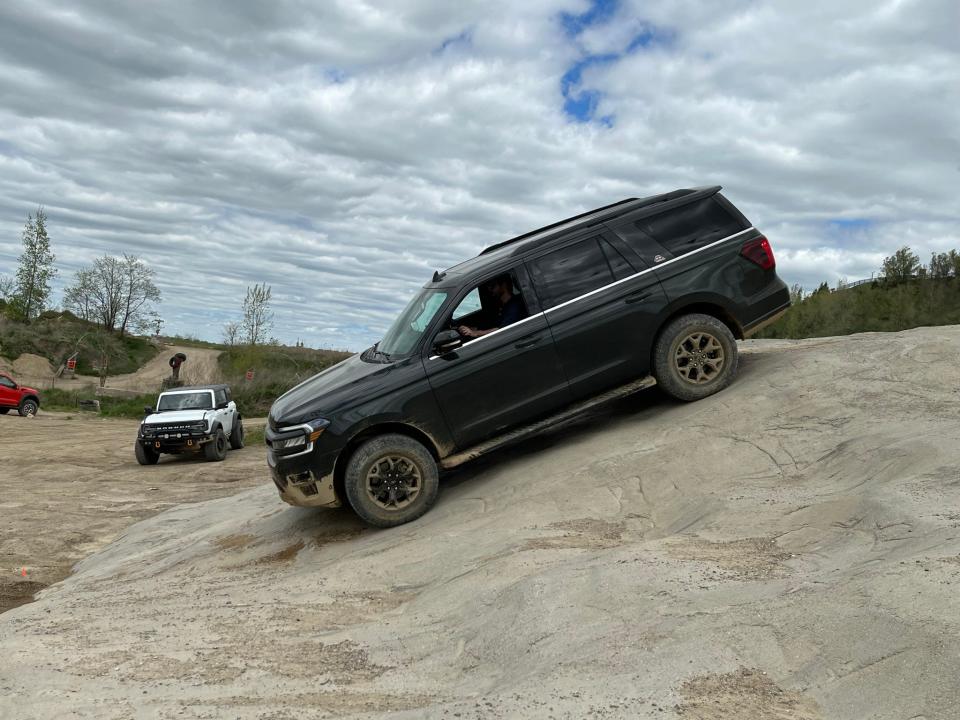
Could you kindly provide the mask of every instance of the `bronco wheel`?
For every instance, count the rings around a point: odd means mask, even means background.
[[[232,428],[229,440],[231,449],[236,450],[244,448],[245,432],[242,419],[238,417]]]
[[[352,508],[365,522],[378,527],[391,527],[412,521],[425,513],[435,503],[439,482],[437,465],[432,455],[422,444],[404,435],[390,434],[374,438],[362,444],[351,456],[345,472],[345,493]]]
[[[654,373],[658,383],[667,394],[679,400],[692,401],[706,397],[726,387],[735,376],[738,363],[738,353],[735,339],[729,328],[715,317],[703,314],[691,314],[674,319],[660,334],[654,348]]]
[[[20,404],[18,411],[21,416],[36,415],[38,408],[37,402],[32,399],[28,398],[23,400]]]
[[[159,453],[152,449],[147,447],[142,443],[138,441],[135,445],[135,453],[137,461],[141,465],[155,465],[159,459]]]
[[[225,458],[227,449],[227,438],[221,427],[217,429],[213,439],[204,445],[203,450],[205,458],[209,461],[221,461]]]

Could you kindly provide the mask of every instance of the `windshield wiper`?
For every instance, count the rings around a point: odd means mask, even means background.
[[[392,362],[389,354],[378,349],[379,343],[378,341],[372,348],[375,357],[381,359],[385,362]]]

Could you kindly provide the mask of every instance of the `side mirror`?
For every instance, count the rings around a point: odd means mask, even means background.
[[[144,406],[144,414],[145,416],[149,415],[153,413],[153,408],[150,406]]]
[[[461,347],[463,343],[460,334],[454,329],[442,331],[435,336],[433,347],[435,352],[439,355],[443,355],[451,352]]]

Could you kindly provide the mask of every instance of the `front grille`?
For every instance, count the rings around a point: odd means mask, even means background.
[[[143,425],[143,435],[148,436],[165,435],[169,434],[196,435],[205,433],[205,423],[193,422],[182,422],[180,423],[174,423]]]

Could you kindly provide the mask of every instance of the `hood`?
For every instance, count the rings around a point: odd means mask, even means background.
[[[19,385],[19,390],[26,394],[30,394],[39,396],[40,393],[37,389],[23,385]]]
[[[172,411],[154,412],[142,421],[146,424],[160,424],[195,421],[205,419],[205,413],[210,411],[196,409],[194,410],[184,410]]]
[[[392,365],[387,364],[364,362],[358,354],[350,357],[310,378],[288,391],[275,401],[270,411],[270,418],[283,425],[293,424],[317,417],[325,417],[327,413],[331,413],[346,400],[357,395],[358,386],[377,382],[377,379],[390,372]]]

